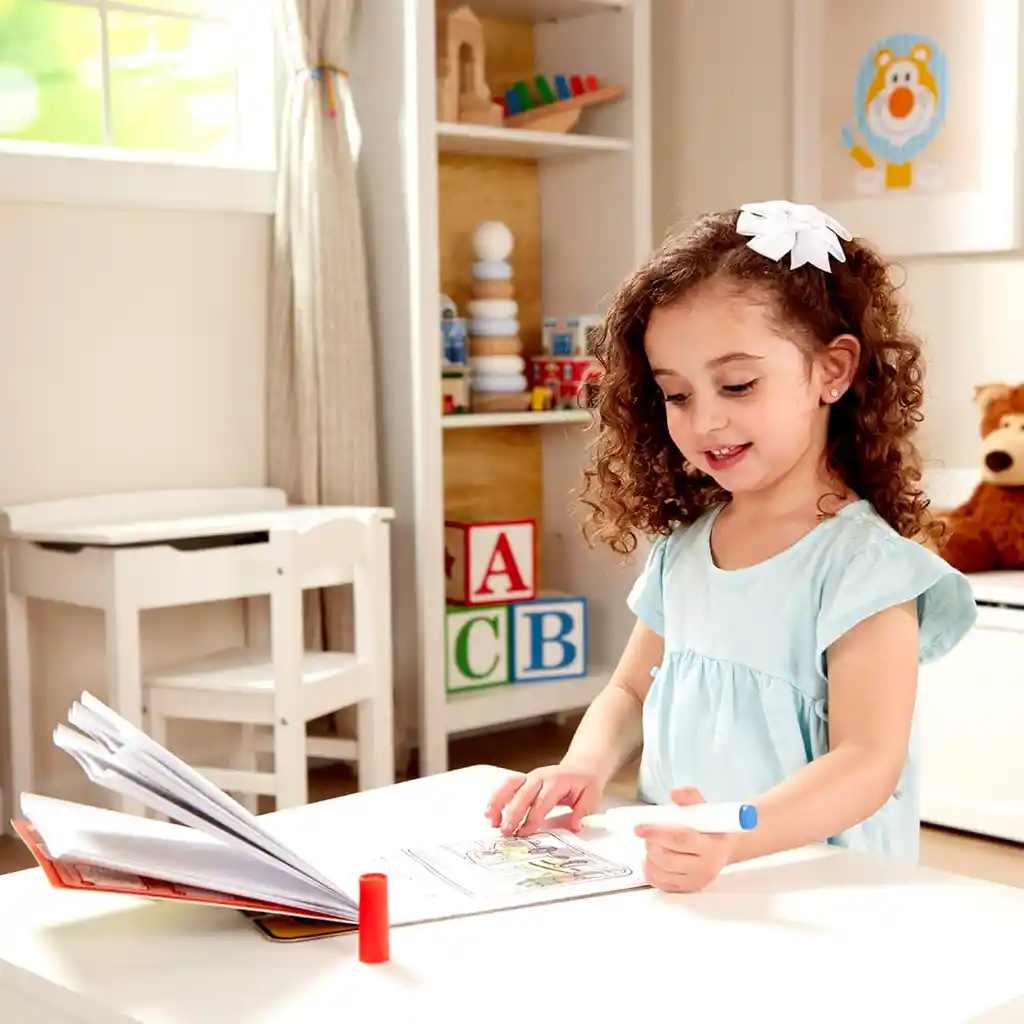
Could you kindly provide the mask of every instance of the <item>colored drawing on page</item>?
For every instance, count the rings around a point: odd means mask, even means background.
[[[426,868],[467,893],[476,894],[496,890],[529,891],[589,882],[598,882],[627,877],[633,873],[629,867],[603,858],[552,833],[543,832],[527,837],[499,837],[473,840],[427,849],[406,851]]]

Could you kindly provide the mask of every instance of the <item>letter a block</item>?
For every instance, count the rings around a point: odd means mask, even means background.
[[[520,521],[467,523],[447,521],[445,525],[445,551],[446,597],[450,604],[478,606],[532,600],[536,595],[536,565],[535,544],[536,524],[532,519]]]
[[[588,639],[586,598],[567,596],[538,599],[532,602],[514,604],[511,609],[512,651],[512,682],[517,683],[558,680],[586,676],[588,669],[587,647]]]
[[[446,691],[453,692],[482,688],[510,682],[509,663],[509,608],[503,605],[488,607],[449,606],[446,610],[446,664],[445,669]]]

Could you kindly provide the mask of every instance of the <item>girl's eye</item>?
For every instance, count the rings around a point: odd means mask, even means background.
[[[665,394],[665,402],[669,404],[684,404],[688,400],[689,396],[681,393],[677,393],[673,394]]]
[[[741,394],[749,392],[754,388],[756,381],[750,381],[746,383],[730,385],[725,385],[723,389],[732,394]]]

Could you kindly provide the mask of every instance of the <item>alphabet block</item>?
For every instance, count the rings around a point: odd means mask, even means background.
[[[536,595],[536,524],[532,519],[503,522],[463,522],[445,521],[445,553],[446,597],[449,603],[474,606],[490,605],[532,600]]]
[[[446,692],[457,692],[510,683],[509,608],[505,605],[482,607],[450,606],[446,609],[445,643],[446,647],[445,680]]]
[[[511,607],[511,677],[513,683],[547,681],[582,677],[588,673],[587,643],[588,639],[586,598],[575,596],[541,597],[533,602],[514,603]]]

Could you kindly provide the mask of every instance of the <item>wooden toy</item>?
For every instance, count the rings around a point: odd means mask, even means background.
[[[522,351],[522,345],[519,338],[514,336],[490,336],[486,337],[473,337],[469,343],[469,352],[471,357],[482,356],[494,356],[517,355]]]
[[[514,299],[515,291],[514,283],[509,279],[494,279],[478,278],[474,280],[473,291],[476,298],[483,299]]]
[[[533,599],[537,594],[536,524],[534,520],[518,520],[505,522],[469,522],[445,521],[445,558],[446,598],[449,603],[474,606],[491,605]]]
[[[511,645],[510,674],[513,683],[526,683],[583,677],[588,672],[588,655],[587,601],[584,596],[545,596],[530,602],[517,602],[510,605],[510,623]]]
[[[467,337],[467,330],[465,318],[441,319],[442,352],[444,368],[460,366],[465,366],[468,360]]]
[[[531,356],[531,383],[533,387],[542,387],[549,390],[553,409],[564,409],[578,408],[586,405],[590,386],[601,377],[601,366],[595,359],[585,356],[565,356]]]
[[[442,414],[447,415],[465,413],[469,413],[471,409],[470,383],[467,369],[452,368],[442,371]]]
[[[600,335],[603,318],[595,314],[583,314],[565,318],[545,317],[542,322],[542,344],[545,353],[552,356],[583,356],[592,357],[595,353],[595,347]]]
[[[531,393],[531,411],[550,411],[553,407],[553,401],[551,391],[549,388],[542,386],[533,386]]]
[[[438,17],[436,37],[437,69],[437,119],[443,122],[501,126],[504,115],[504,105],[494,102],[485,77],[485,44],[482,24],[469,6],[462,5]]]
[[[477,391],[472,392],[471,408],[474,413],[507,413],[528,411],[532,393],[524,390],[524,392],[493,394],[489,394]]]
[[[518,304],[516,300],[509,259],[515,240],[507,225],[499,221],[484,221],[477,226],[473,235],[474,261],[472,271],[474,280],[473,297],[468,304],[472,378],[472,407],[475,412],[524,411],[529,408],[530,396],[525,361],[519,336]],[[500,284],[506,294],[500,297],[487,293]],[[488,348],[488,341],[498,340],[500,352]],[[493,363],[496,358],[503,360],[500,364]]]
[[[504,95],[504,127],[553,132],[567,132],[576,126],[585,107],[617,100],[625,94],[625,88],[621,85],[601,86],[596,76],[573,75],[569,79],[559,73],[550,80],[541,74],[534,77],[532,91],[525,81],[516,82]]]
[[[511,683],[510,666],[511,648],[509,607],[505,605],[482,607],[450,605],[446,609],[445,636],[445,686],[447,692],[458,692]]]

